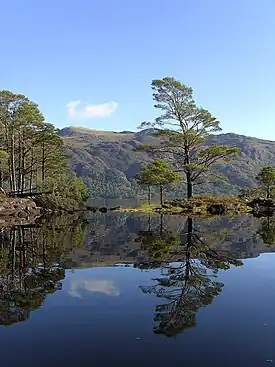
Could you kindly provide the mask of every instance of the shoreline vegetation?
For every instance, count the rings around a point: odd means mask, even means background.
[[[270,216],[274,214],[275,208],[275,202],[271,199],[257,198],[249,199],[237,196],[220,197],[208,196],[195,196],[191,199],[187,199],[167,201],[162,204],[162,206],[155,204],[142,204],[141,206],[132,208],[124,208],[120,206],[107,208],[107,207],[86,206],[86,210],[94,213],[98,212],[105,213],[111,211],[127,213],[136,213],[170,215],[206,216],[208,217],[218,215],[227,215],[250,214],[259,217]]]
[[[234,213],[239,214],[249,213],[253,211],[253,208],[247,204],[250,204],[236,196],[228,197],[195,196],[191,199],[187,199],[167,201],[161,206],[157,204],[144,204],[137,208],[120,208],[119,211],[124,212],[156,213],[178,215],[190,214],[191,213],[195,215],[211,215],[234,214]]]

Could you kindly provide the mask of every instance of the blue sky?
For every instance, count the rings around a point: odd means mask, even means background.
[[[150,87],[152,79],[172,76],[184,83],[193,87],[197,103],[212,112],[221,122],[221,126],[225,132],[233,132],[275,140],[275,111],[274,107],[275,93],[275,0],[76,0],[50,0],[46,1],[28,0],[2,1],[0,14],[1,46],[0,68],[1,72],[0,89],[6,89],[25,94],[39,105],[46,119],[59,127],[74,125],[107,130],[134,130],[143,120],[150,120],[155,116]]]

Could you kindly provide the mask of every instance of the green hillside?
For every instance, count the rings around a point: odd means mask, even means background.
[[[60,130],[59,134],[64,139],[71,168],[82,178],[88,186],[92,197],[102,197],[106,198],[115,197],[131,197],[144,196],[145,192],[140,189],[136,183],[134,177],[139,171],[141,164],[149,161],[150,157],[145,153],[137,153],[132,150],[141,143],[156,143],[158,138],[151,136],[152,129],[133,132],[126,131],[122,132],[99,131],[83,128],[69,127]],[[213,183],[206,183],[195,188],[195,194],[204,193],[217,195],[222,194],[237,194],[242,188],[255,186],[255,176],[263,166],[275,164],[275,142],[229,133],[212,136],[208,139],[207,144],[227,145],[231,147],[240,147],[239,159],[229,164],[217,164],[214,169],[228,177],[228,182],[220,181]],[[179,184],[167,191],[167,195],[175,197],[182,197],[185,193],[185,185]]]

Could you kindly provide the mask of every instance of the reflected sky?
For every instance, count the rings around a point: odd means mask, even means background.
[[[0,352],[3,365],[12,366],[110,366],[120,361],[119,366],[167,366],[171,361],[189,366],[265,366],[275,359],[275,254],[264,254],[257,258],[245,260],[245,266],[227,271],[221,271],[218,279],[224,283],[224,289],[214,300],[212,304],[200,310],[197,315],[197,325],[173,338],[153,334],[153,318],[155,307],[162,300],[154,296],[142,293],[139,287],[152,284],[152,279],[160,275],[160,270],[143,270],[121,267],[107,267],[67,271],[62,290],[48,296],[42,308],[33,311],[27,322],[18,323],[8,327],[0,327]]]

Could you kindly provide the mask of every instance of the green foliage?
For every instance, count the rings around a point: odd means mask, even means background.
[[[7,179],[8,175],[9,167],[8,169],[9,161],[9,156],[7,152],[1,149],[0,150],[0,188],[2,188],[4,180]]]
[[[160,188],[160,201],[162,206],[163,200],[163,187],[170,184],[180,181],[180,177],[179,173],[170,170],[168,164],[163,161],[159,159],[154,159],[152,163],[142,167],[140,172],[138,176],[137,175],[138,180],[138,184],[143,185],[151,186],[158,185]]]
[[[162,138],[161,144],[154,146],[141,146],[139,150],[146,151],[159,156],[170,155],[170,159],[174,159],[174,164],[177,169],[184,173],[187,187],[187,197],[190,198],[193,194],[193,185],[203,183],[206,179],[208,175],[209,169],[212,165],[220,161],[228,162],[236,157],[238,153],[238,148],[233,147],[213,145],[205,147],[204,143],[209,134],[215,132],[220,131],[219,121],[208,111],[198,107],[193,99],[193,90],[171,77],[166,77],[160,80],[153,80],[152,84],[153,98],[156,103],[155,107],[161,110],[162,114],[152,123],[143,123],[141,127],[149,126],[153,127],[158,126],[162,129],[154,134]]]
[[[8,169],[8,157],[9,157],[7,152],[1,149],[0,150],[0,171],[2,172],[4,171],[5,173]]]
[[[265,191],[261,188],[248,188],[240,190],[239,198],[240,196],[240,198],[250,200],[250,201],[256,198],[263,196],[264,192]]]
[[[267,217],[269,218],[263,218],[261,221],[260,227],[258,231],[265,245],[271,245],[275,244],[275,222],[273,218]]]
[[[77,179],[73,173],[68,172],[63,140],[57,133],[57,131],[53,125],[44,121],[44,117],[39,110],[37,105],[23,95],[14,93],[7,91],[0,91],[0,186],[7,190],[17,194],[31,193],[40,193],[42,190],[45,194],[51,185],[55,189],[48,201],[53,209],[55,202],[59,207],[62,200],[63,209],[75,207],[75,203],[82,203],[87,199],[87,194],[82,181]],[[59,194],[57,194],[56,188],[59,184]]]
[[[61,217],[56,218],[52,217],[37,223],[36,227],[32,226],[28,227],[18,226],[5,231],[5,235],[2,239],[0,254],[0,281],[1,285],[0,300],[0,324],[5,325],[10,325],[17,322],[24,321],[30,316],[31,311],[41,307],[45,299],[48,295],[62,288],[61,280],[65,278],[65,270],[63,265],[66,261],[71,248],[78,247],[83,245],[86,224],[81,217]]]
[[[180,175],[176,172],[170,170],[168,164],[162,160],[158,159],[156,159],[150,164],[149,164],[141,169],[141,171],[139,175],[138,183],[140,184],[159,185],[163,185],[170,184],[172,183],[180,180]]]
[[[268,167],[263,167],[259,174],[256,177],[257,182],[263,187],[266,193],[267,198],[269,198],[270,197],[271,189],[274,188],[275,184],[275,167],[267,166]]]
[[[178,233],[174,233],[170,230],[165,227],[163,221],[163,216],[160,216],[160,223],[157,227],[152,230],[151,227],[151,216],[148,222],[149,226],[147,231],[140,231],[138,236],[135,241],[136,242],[140,243],[141,249],[147,252],[148,256],[149,263],[154,266],[158,266],[160,262],[167,261],[171,260],[173,254],[178,248],[180,244],[180,236]]]
[[[48,177],[45,181],[42,189],[46,194],[43,195],[37,199],[37,203],[42,202],[43,204],[42,206],[53,210],[57,209],[64,210],[72,210],[79,209],[83,203],[84,203],[88,200],[89,196],[88,190],[81,178],[78,178],[74,172],[65,170],[57,175],[52,177]],[[48,192],[53,192],[51,193],[47,193]]]

